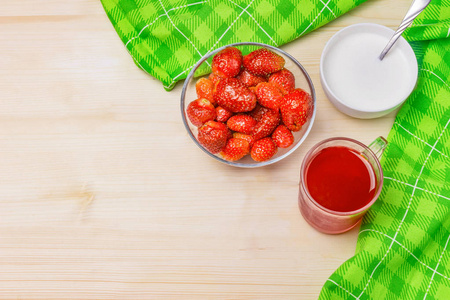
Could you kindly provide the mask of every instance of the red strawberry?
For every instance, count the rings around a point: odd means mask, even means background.
[[[216,103],[226,109],[232,112],[242,112],[251,111],[256,105],[256,98],[255,94],[251,91],[242,83],[238,79],[234,78],[224,78],[219,81],[215,89],[213,96]]]
[[[239,115],[235,115],[228,119],[227,124],[228,128],[234,131],[240,132],[246,134],[251,134],[253,131],[253,129],[257,122],[252,117],[248,115],[241,114]]]
[[[243,64],[245,68],[249,70],[252,74],[260,76],[266,76],[272,73],[280,71],[284,67],[285,63],[284,58],[277,54],[265,48],[261,48],[250,53],[243,58]]]
[[[262,82],[264,83],[260,83],[256,86],[255,93],[256,94],[258,103],[265,107],[269,108],[270,109],[278,110],[283,98],[283,95],[281,91],[274,85],[268,82]]]
[[[213,121],[209,121],[198,129],[198,139],[199,143],[203,146],[210,152],[214,154],[219,152],[225,147],[226,143],[229,133],[229,131],[225,124],[218,122]]]
[[[274,131],[272,134],[272,138],[276,145],[281,148],[286,148],[290,147],[293,143],[294,141],[294,137],[291,131],[284,125],[279,125]]]
[[[308,93],[301,89],[295,89],[291,91],[291,92],[284,96],[280,109],[282,117],[283,122],[290,130],[295,131],[299,131],[306,122],[312,110],[312,102],[311,97]]]
[[[258,104],[257,104],[255,108],[250,112],[247,114],[254,118],[257,122],[259,122],[264,114],[268,111],[269,111],[269,109],[262,106]]]
[[[282,69],[282,70],[275,73],[274,73],[270,76],[268,81],[273,84],[280,89],[283,94],[288,94],[291,90],[295,89],[295,79],[294,75],[290,71],[286,69]]]
[[[233,114],[233,113],[219,106],[215,108],[216,112],[216,121],[225,123]]]
[[[202,125],[206,122],[212,120],[216,117],[216,112],[214,107],[211,102],[206,99],[198,99],[189,103],[186,112],[189,119],[193,125],[198,127]]]
[[[240,159],[250,152],[250,148],[249,144],[246,140],[237,138],[232,138],[227,141],[226,145],[221,152],[222,157],[226,160],[231,161],[236,161]]]
[[[213,73],[221,77],[234,77],[239,74],[241,69],[242,59],[242,54],[240,50],[234,47],[229,47],[222,50],[215,55],[212,60],[212,73]]]
[[[267,112],[262,116],[260,121],[256,124],[252,133],[253,138],[254,137],[255,141],[261,139],[270,135],[279,124],[280,122],[280,115],[278,111],[272,110],[270,110]]]
[[[254,142],[254,137],[253,139],[252,135],[245,134],[237,132],[236,132],[234,133],[233,134],[233,138],[243,139],[247,141],[249,144],[251,148]]]
[[[247,70],[245,69],[243,69],[236,78],[238,79],[248,87],[252,87],[257,85],[257,84],[262,82],[266,82],[267,80],[265,77],[259,76],[254,75]]]
[[[213,73],[211,73],[208,78],[213,84],[214,88],[217,84],[221,79],[221,77]]]
[[[268,160],[274,156],[277,153],[278,149],[276,145],[270,137],[269,137],[261,139],[255,142],[251,150],[251,156],[255,161],[260,162]]]
[[[212,102],[213,104],[213,91],[214,85],[209,79],[205,78],[202,78],[198,80],[196,84],[196,90],[198,98],[204,98]]]

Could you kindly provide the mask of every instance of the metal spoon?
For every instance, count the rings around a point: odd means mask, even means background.
[[[382,60],[398,39],[406,28],[410,25],[417,16],[427,7],[431,0],[414,0],[412,4],[400,25],[396,31],[393,35],[384,49],[379,56],[380,60]]]

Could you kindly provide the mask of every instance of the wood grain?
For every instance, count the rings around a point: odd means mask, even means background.
[[[278,164],[254,170],[231,168],[208,158],[192,143],[183,126],[179,110],[180,83],[171,93],[165,92],[160,83],[137,68],[123,46],[97,0],[61,1],[6,0],[2,2],[0,21],[0,172],[0,299],[310,299],[316,299],[324,282],[333,271],[354,253],[358,230],[337,236],[324,235],[310,228],[298,213],[297,196],[300,163],[306,151],[320,140],[333,136],[348,136],[368,143],[380,135],[387,136],[395,114],[375,120],[356,120],[339,113],[327,100],[321,88],[319,77],[319,58],[325,43],[339,29],[354,23],[373,22],[396,28],[411,2],[385,0],[369,1],[332,23],[282,48],[303,63],[314,81],[318,98],[317,118],[311,133],[300,149]]]

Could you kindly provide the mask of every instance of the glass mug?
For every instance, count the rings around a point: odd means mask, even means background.
[[[337,137],[325,140],[316,144],[306,155],[301,166],[298,201],[301,213],[306,221],[314,228],[324,233],[331,234],[337,234],[345,232],[357,226],[368,209],[377,199],[381,191],[383,183],[383,174],[379,159],[387,145],[387,141],[383,137],[379,137],[368,146],[349,138]],[[371,182],[371,190],[361,207],[353,207],[348,211],[344,209],[331,209],[324,206],[311,196],[308,184],[317,178],[321,181],[320,172],[315,166],[316,172],[310,167],[312,162],[317,159],[314,165],[332,168],[331,164],[321,163],[318,154],[325,153],[323,149],[343,149],[340,151],[347,151],[357,159],[362,161],[367,168]],[[338,178],[338,180],[346,180],[347,176],[346,172],[353,172],[350,166],[345,168],[335,169],[331,170]],[[329,204],[343,205],[344,201],[338,203],[335,201],[340,201],[343,194],[335,195],[331,192],[322,192],[327,195],[319,197],[328,197]],[[317,194],[321,190],[317,187],[313,187]],[[346,161],[342,160],[338,163],[345,165]]]

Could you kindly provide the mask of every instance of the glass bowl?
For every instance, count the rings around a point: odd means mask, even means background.
[[[226,45],[207,54],[199,60],[190,72],[185,81],[182,89],[181,98],[181,113],[184,124],[188,133],[196,145],[204,152],[211,157],[225,164],[237,167],[250,168],[260,167],[272,164],[285,158],[295,151],[302,143],[305,140],[311,129],[315,118],[316,110],[316,97],[314,87],[310,77],[302,65],[293,57],[289,54],[275,47],[261,43],[245,42]],[[190,102],[198,99],[195,86],[198,79],[202,76],[209,75],[211,62],[214,55],[228,47],[236,47],[245,55],[255,50],[263,47],[281,56],[285,59],[285,68],[291,71],[295,77],[296,88],[301,88],[311,95],[313,106],[313,112],[311,116],[303,126],[301,130],[297,132],[292,132],[294,136],[294,143],[288,148],[279,148],[276,154],[269,160],[262,162],[256,162],[248,155],[238,161],[228,161],[224,159],[218,154],[212,154],[201,145],[197,139],[198,128],[191,123],[187,117],[186,110]]]

